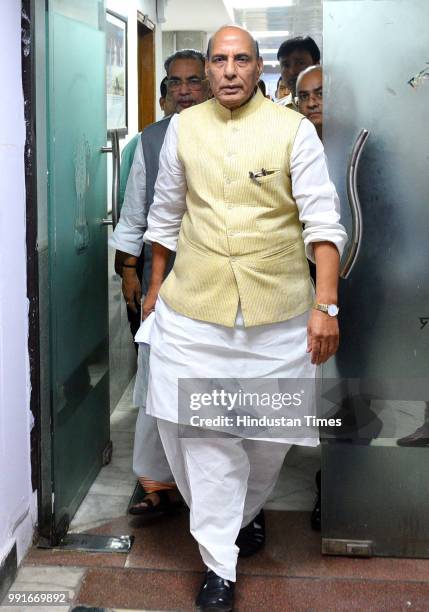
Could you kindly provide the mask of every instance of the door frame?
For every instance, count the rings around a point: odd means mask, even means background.
[[[40,235],[41,226],[40,222],[41,206],[47,207],[47,167],[46,138],[46,61],[47,49],[46,26],[47,2],[41,3],[36,0],[21,0],[23,29],[30,42],[26,51],[22,53],[23,79],[23,90],[25,102],[26,136],[26,160],[25,169],[26,191],[27,294],[29,302],[29,332],[28,345],[30,365],[30,380],[31,384],[30,407],[34,420],[34,425],[31,434],[31,475],[33,491],[37,491],[37,527],[38,541],[51,544],[55,538],[53,523],[53,469],[51,457],[52,447],[50,380],[48,354],[50,343],[49,304],[49,280],[48,267],[41,266],[43,257],[47,257],[47,247]]]
[[[36,116],[38,111],[36,103],[36,65],[37,57],[35,41],[36,21],[36,11],[40,11],[40,4],[32,0],[22,0],[21,4],[23,36],[27,42],[22,41],[22,63],[24,106],[26,129],[25,154],[26,223],[27,275],[27,295],[29,303],[28,324],[28,347],[31,391],[30,396],[30,408],[34,421],[30,434],[31,466],[31,474],[32,490],[37,492],[38,518],[38,534],[50,534],[51,504],[45,501],[51,498],[52,490],[51,473],[42,478],[42,452],[49,452],[44,443],[46,439],[50,448],[50,431],[42,433],[43,414],[49,410],[49,403],[43,411],[42,405],[41,390],[40,336],[41,332],[40,317],[38,219],[38,178],[41,170],[38,166]],[[43,16],[46,10],[43,4],[42,10]],[[41,141],[44,136],[39,134]]]

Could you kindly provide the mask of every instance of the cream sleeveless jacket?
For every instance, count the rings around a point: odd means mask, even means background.
[[[270,102],[259,92],[244,106],[231,112],[214,100],[187,109],[179,115],[178,142],[178,155],[184,166],[187,180],[186,210],[181,225],[174,267],[161,287],[160,295],[175,311],[192,318],[230,327],[234,325],[239,301],[246,327],[283,321],[303,313],[312,306],[313,295],[297,206],[292,195],[289,163],[292,146],[303,115]]]

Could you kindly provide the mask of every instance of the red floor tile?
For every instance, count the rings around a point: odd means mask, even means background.
[[[100,569],[88,569],[75,602],[96,607],[114,607],[136,609],[163,610],[192,610],[196,591],[200,584],[202,575],[195,572],[169,572],[129,569],[122,570]]]
[[[337,612],[354,610],[361,612],[371,612],[412,610],[416,612],[426,612],[429,608],[429,584],[420,582],[393,582],[364,580],[314,579],[250,576],[240,576],[237,586],[235,612],[252,612]],[[166,572],[130,569],[120,570],[104,569],[89,569],[76,599],[77,603],[101,607],[120,607],[133,609],[180,610],[194,610],[194,599],[202,577],[194,572]]]
[[[236,605],[233,611],[252,612],[343,612],[355,611],[364,612],[396,612],[408,610],[427,612],[429,608],[429,583],[395,583],[382,581],[323,579],[282,578],[254,577],[242,577],[237,585]]]

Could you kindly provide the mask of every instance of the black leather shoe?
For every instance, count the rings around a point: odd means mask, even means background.
[[[219,612],[217,611],[231,612],[233,608],[233,600],[235,583],[219,577],[214,571],[208,569],[196,600],[196,606],[203,612]]]
[[[241,529],[236,540],[236,544],[240,550],[238,556],[242,558],[251,556],[260,550],[265,545],[265,519],[263,510],[261,510],[257,516],[245,527]]]
[[[311,516],[311,526],[313,530],[317,531],[321,531],[321,471],[319,470],[316,474],[316,478],[317,494],[314,507]]]

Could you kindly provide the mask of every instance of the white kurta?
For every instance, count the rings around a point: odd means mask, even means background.
[[[280,323],[245,328],[239,310],[234,328],[194,320],[174,311],[160,298],[157,303],[155,320],[151,341],[150,372],[147,412],[158,418],[178,423],[178,378],[315,378],[316,371],[306,350],[308,313]],[[290,164],[293,195],[298,206],[300,219],[305,226],[303,236],[307,257],[314,261],[312,243],[318,241],[332,241],[341,253],[347,239],[344,229],[339,222],[339,199],[328,175],[323,148],[312,123],[305,119],[300,124],[292,150]],[[186,207],[186,182],[185,171],[177,155],[177,116],[171,120],[160,156],[160,167],[155,189],[155,198],[148,217],[148,229],[143,239],[147,242],[157,242],[174,251],[176,247],[182,218]],[[310,445],[318,444],[318,434],[297,437],[292,431],[289,437],[273,438],[273,441]]]
[[[146,199],[146,169],[141,138],[139,138],[134,155],[133,161],[127,181],[123,205],[118,223],[113,233],[108,242],[110,247],[130,254],[139,257],[141,253],[143,244],[143,237],[147,224],[148,203]]]
[[[148,345],[141,345],[138,354],[138,365],[133,400],[134,405],[140,408],[136,424],[133,454],[133,471],[137,477],[145,477],[162,482],[172,482],[173,478],[159,435],[156,420],[146,413],[145,407],[146,401],[149,361],[149,349]],[[139,137],[127,182],[123,204],[119,221],[109,241],[109,246],[132,255],[139,257],[142,250],[144,232],[147,226],[147,216],[149,205],[146,198],[146,168],[141,138]]]
[[[151,338],[149,385],[146,407],[148,414],[169,421],[189,425],[189,413],[185,410],[178,411],[179,379],[203,379],[219,381],[217,387],[222,388],[222,380],[237,379],[244,391],[248,390],[245,379],[314,379],[317,367],[312,365],[310,355],[306,352],[308,312],[284,322],[245,328],[240,309],[233,328],[195,320],[174,311],[159,297],[156,307],[155,318]],[[298,427],[274,429],[272,438],[263,436],[265,429],[253,431],[253,435],[247,427],[239,431],[232,422],[230,429],[212,427],[231,434],[252,439],[269,440],[276,442],[312,446],[318,445],[318,432],[316,428]],[[303,422],[303,417],[314,415],[314,404],[306,402],[294,410],[294,416]],[[251,390],[261,393],[267,389],[259,384],[250,384]],[[206,388],[203,382],[192,387],[192,392],[204,392]],[[226,410],[214,408],[213,415],[228,414]],[[272,409],[263,409],[267,416],[276,416]],[[268,389],[277,388],[274,382]],[[289,431],[289,435],[282,434]]]

